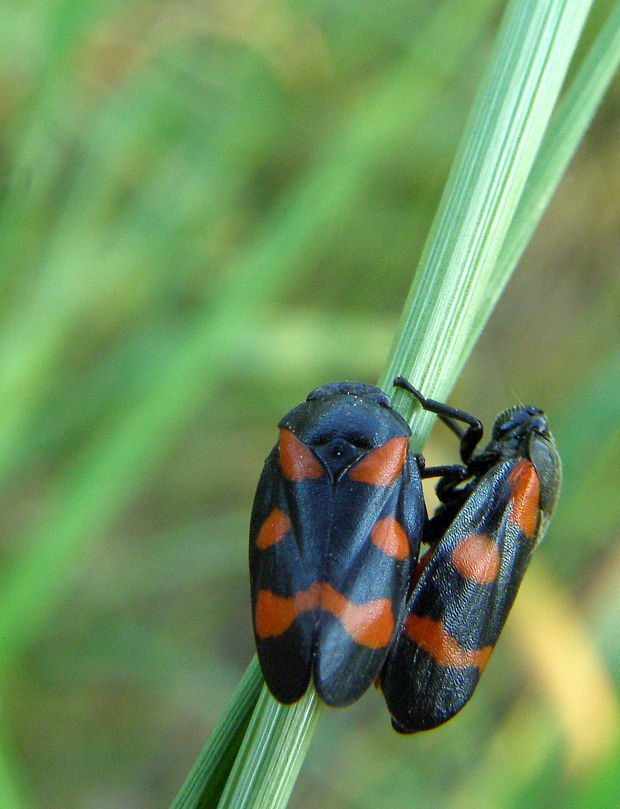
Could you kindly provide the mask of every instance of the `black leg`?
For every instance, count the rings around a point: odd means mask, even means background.
[[[422,479],[426,479],[435,477],[443,479],[445,476],[456,483],[460,482],[465,479],[468,475],[467,467],[460,465],[445,465],[441,466],[427,467],[423,466],[420,470],[420,475]]]
[[[419,452],[413,456],[417,465],[421,479],[426,479],[435,477],[440,478],[446,477],[458,483],[467,477],[469,473],[467,467],[458,464],[427,467],[424,455]]]
[[[437,497],[441,503],[450,503],[456,501],[463,501],[469,494],[473,488],[473,481],[465,485],[456,492],[457,487],[468,477],[467,471],[463,476],[451,475],[449,474],[440,478],[435,489]]]
[[[464,411],[432,399],[427,399],[402,376],[398,376],[394,380],[393,385],[407,391],[414,396],[425,410],[437,414],[443,422],[460,437],[460,453],[463,463],[467,464],[482,437],[483,431],[482,423],[478,419]],[[453,420],[462,422],[468,425],[467,429],[463,432],[461,428],[455,424]]]

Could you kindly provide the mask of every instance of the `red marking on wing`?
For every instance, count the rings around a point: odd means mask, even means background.
[[[376,599],[360,604],[353,604],[328,583],[315,583],[305,590],[300,591],[291,597],[282,597],[264,589],[259,591],[256,602],[254,623],[257,635],[261,638],[281,635],[291,626],[300,613],[320,607],[338,618],[348,635],[359,644],[375,649],[387,646],[392,638],[394,627],[394,620],[391,600],[386,598]]]
[[[399,561],[405,560],[409,553],[409,542],[406,533],[398,521],[392,516],[376,520],[371,530],[371,542],[387,555],[393,557]]]
[[[391,599],[381,598],[358,604],[352,603],[328,583],[323,583],[321,589],[321,607],[338,618],[348,635],[358,643],[372,649],[382,648],[388,645],[392,637],[394,629],[394,619]]]
[[[315,582],[307,590],[298,591],[293,597],[281,597],[268,590],[263,589],[259,591],[256,602],[254,623],[256,631],[259,637],[264,638],[280,635],[288,629],[300,613],[314,609],[318,606],[320,597],[320,585]]]
[[[540,487],[538,475],[532,463],[526,459],[516,464],[511,471],[508,477],[512,484],[512,496],[510,512],[510,520],[517,525],[527,538],[531,538],[535,533],[538,524],[540,505]]]
[[[478,583],[485,584],[493,582],[498,575],[500,564],[500,555],[498,547],[490,535],[482,533],[465,535],[453,549],[451,556],[452,563],[461,576]]]
[[[395,436],[380,446],[370,451],[356,464],[349,470],[348,475],[353,480],[379,486],[391,486],[401,472],[405,461],[408,443],[406,436]]]
[[[445,630],[441,621],[436,621],[428,616],[419,616],[411,613],[406,619],[405,630],[409,639],[429,654],[436,664],[456,668],[464,668],[470,666],[476,666],[482,672],[492,652],[493,646],[486,646],[478,650],[470,650],[462,649],[459,645]]]
[[[280,509],[275,507],[265,520],[261,526],[256,541],[256,545],[259,549],[263,550],[273,545],[282,540],[286,532],[291,526],[291,522],[288,516]]]
[[[281,427],[279,443],[279,460],[282,473],[287,479],[298,482],[309,478],[313,479],[321,477],[324,473],[324,469],[312,451],[289,430]]]

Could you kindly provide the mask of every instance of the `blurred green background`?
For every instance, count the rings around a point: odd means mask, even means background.
[[[25,1],[0,5],[0,128],[2,293],[0,297],[0,445],[2,572],[0,579],[0,787],[11,808],[148,809],[169,805],[253,654],[246,563],[247,524],[255,485],[280,416],[320,383],[349,377],[375,382],[386,359],[401,308],[504,5],[490,0],[415,1],[279,0]],[[457,719],[437,731],[409,738],[393,734],[378,692],[346,710],[324,712],[292,799],[291,807],[491,809],[502,807],[617,807],[619,799],[620,563],[620,350],[618,346],[620,211],[620,87],[614,85],[463,374],[451,401],[490,422],[499,410],[521,399],[546,408],[564,460],[565,478],[560,507],[474,700]],[[425,451],[431,464],[454,460],[455,441],[438,428]],[[597,3],[594,26],[608,3]]]

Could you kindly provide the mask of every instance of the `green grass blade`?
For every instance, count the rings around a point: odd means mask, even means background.
[[[437,396],[448,391],[509,276],[510,267],[502,275],[492,272],[549,120],[588,11],[588,4],[582,2],[526,3],[518,1],[509,5],[493,55],[474,106],[459,156],[456,161],[407,304],[394,354],[381,384],[387,389],[394,374],[405,371],[430,395]],[[252,736],[244,743],[221,802],[220,809],[237,809],[241,807],[281,807],[286,804],[300,764],[297,753],[308,745],[313,722],[304,722],[306,708],[316,709],[316,697],[310,692],[298,707],[277,706],[265,692],[251,726]],[[425,413],[416,423],[416,443],[420,445],[432,421]],[[283,724],[287,714],[301,721],[298,727]]]
[[[251,720],[247,733],[217,809],[234,809],[238,807],[251,807],[255,809],[273,809],[286,805],[313,734],[321,707],[311,688],[299,702],[292,706],[279,705],[264,687]]]
[[[509,230],[496,267],[496,272],[501,275],[513,268],[525,248],[565,170],[589,124],[620,63],[620,2],[615,2],[560,102],[551,120]]]
[[[515,1],[508,5],[495,49],[472,110],[459,153],[454,164],[405,309],[398,340],[382,382],[385,387],[397,372],[406,374],[428,396],[445,399],[509,277],[511,267],[506,265],[500,273],[495,266],[559,93],[591,3],[576,0],[543,3]],[[417,408],[415,427],[417,443],[426,435],[433,417]],[[414,405],[400,394],[396,398],[406,415],[412,415]]]

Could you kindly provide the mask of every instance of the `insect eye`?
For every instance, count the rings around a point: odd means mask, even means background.
[[[540,415],[534,418],[533,418],[531,422],[532,430],[539,434],[543,435],[547,434],[548,430],[546,418]]]

